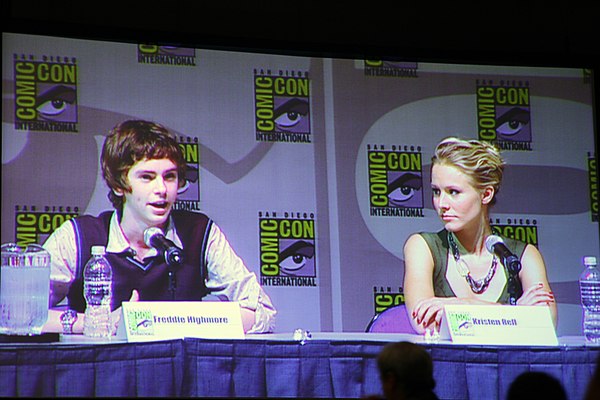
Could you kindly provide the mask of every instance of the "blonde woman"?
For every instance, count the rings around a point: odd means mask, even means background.
[[[445,228],[438,232],[422,232],[411,235],[407,240],[404,247],[405,273],[404,278],[405,300],[413,327],[420,333],[433,329],[439,330],[444,304],[509,304],[509,272],[498,257],[486,250],[485,239],[493,233],[489,220],[490,208],[495,202],[502,178],[505,164],[498,150],[488,142],[451,137],[443,140],[436,147],[431,166],[431,181],[433,205]],[[510,238],[502,237],[507,246],[520,260],[521,268],[516,279],[520,289],[516,296],[516,305],[532,305],[549,307],[555,326],[557,317],[556,303],[548,282],[545,265],[542,256],[536,247]]]

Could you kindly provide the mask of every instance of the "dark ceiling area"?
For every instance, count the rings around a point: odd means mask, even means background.
[[[93,2],[64,0],[59,2],[2,1],[3,32],[26,33],[92,39],[179,45],[202,48],[214,48],[271,53],[339,57],[374,57],[438,62],[479,63],[506,65],[528,65],[596,67],[599,54],[596,29],[599,19],[598,6],[590,2],[584,5],[535,1],[480,2],[461,6],[459,2],[430,3],[420,2],[334,2],[320,1],[288,2],[250,1],[177,1],[163,2],[113,1]]]
[[[597,29],[600,19],[600,3],[531,1],[474,2],[467,4],[456,2],[403,2],[379,1],[347,2],[306,0],[302,2],[181,0],[168,2],[116,1],[93,2],[68,0],[57,2],[35,2],[2,0],[2,32],[23,33],[89,39],[265,53],[365,59],[372,58],[407,61],[532,66],[590,68],[597,74],[600,69],[600,48]],[[599,98],[599,84],[597,79],[593,80],[595,99]],[[594,122],[598,133],[597,118]]]

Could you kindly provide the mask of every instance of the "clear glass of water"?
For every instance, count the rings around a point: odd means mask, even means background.
[[[24,248],[14,243],[8,243],[1,246],[0,289],[0,334],[11,335],[39,335],[48,318],[50,271],[50,254],[42,247],[36,244],[31,244]]]

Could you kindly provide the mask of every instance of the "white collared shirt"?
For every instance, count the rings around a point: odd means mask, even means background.
[[[206,284],[212,295],[222,300],[239,302],[241,307],[255,311],[255,321],[248,333],[268,332],[273,330],[276,311],[269,297],[259,284],[255,274],[249,271],[243,261],[235,252],[218,226],[213,221],[209,233],[205,256],[208,273]],[[62,301],[67,295],[69,288],[75,277],[78,255],[75,234],[72,223],[66,221],[52,233],[43,246],[51,255],[51,301],[53,306]],[[108,241],[106,248],[107,253],[121,253],[130,249],[130,244],[123,233],[118,220],[116,211],[111,218],[109,226]],[[183,249],[183,245],[177,233],[175,225],[170,217],[165,236],[179,247]],[[157,249],[151,249],[146,257],[157,255]]]

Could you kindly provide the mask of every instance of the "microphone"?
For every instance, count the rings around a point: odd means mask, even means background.
[[[495,235],[491,235],[486,238],[485,243],[486,248],[489,252],[497,255],[501,259],[503,263],[511,274],[515,275],[519,272],[521,268],[521,264],[517,256],[510,251],[504,243],[501,237]]]
[[[161,229],[157,227],[149,227],[144,232],[144,242],[147,246],[155,248],[164,254],[165,261],[170,265],[176,265],[181,263],[182,259],[182,250],[176,246],[173,242],[166,238]]]

